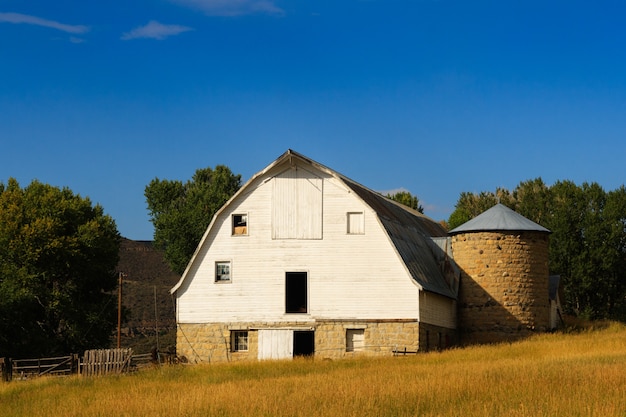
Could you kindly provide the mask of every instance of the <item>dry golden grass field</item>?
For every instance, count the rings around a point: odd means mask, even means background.
[[[0,416],[86,416],[90,417],[135,416],[370,416],[626,416],[626,325],[613,323],[574,333],[540,335],[518,343],[474,347],[422,354],[407,357],[365,358],[336,361],[301,360],[242,364],[175,366],[145,371],[130,375],[89,378],[82,377],[46,378],[0,384]]]

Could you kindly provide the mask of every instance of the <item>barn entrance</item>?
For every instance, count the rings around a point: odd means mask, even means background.
[[[287,359],[296,356],[302,356],[313,355],[314,351],[314,331],[310,330],[278,329],[260,329],[258,332],[258,360],[277,359]]]
[[[294,356],[310,356],[314,354],[314,331],[294,331],[293,344],[294,342],[293,353]]]

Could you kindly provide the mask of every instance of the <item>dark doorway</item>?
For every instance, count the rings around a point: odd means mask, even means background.
[[[307,272],[286,272],[286,313],[308,313],[307,298]]]
[[[294,331],[293,338],[294,345],[293,349],[293,353],[294,357],[299,356],[310,356],[314,354],[314,331]]]

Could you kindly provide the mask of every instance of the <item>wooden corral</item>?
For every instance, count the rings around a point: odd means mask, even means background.
[[[132,348],[124,348],[120,349],[87,350],[82,357],[76,354],[61,357],[29,359],[22,359],[0,358],[0,369],[3,381],[8,382],[16,379],[23,380],[43,376],[64,376],[78,374],[85,376],[101,376],[111,374],[118,374],[136,371],[147,367],[158,366],[162,364],[173,364],[178,362],[174,355],[155,351],[147,354],[134,354]]]

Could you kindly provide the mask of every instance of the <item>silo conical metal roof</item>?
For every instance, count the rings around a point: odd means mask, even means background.
[[[449,234],[455,234],[471,232],[488,231],[534,231],[550,233],[550,231],[542,226],[530,220],[502,204],[499,203],[481,214],[449,232]]]

